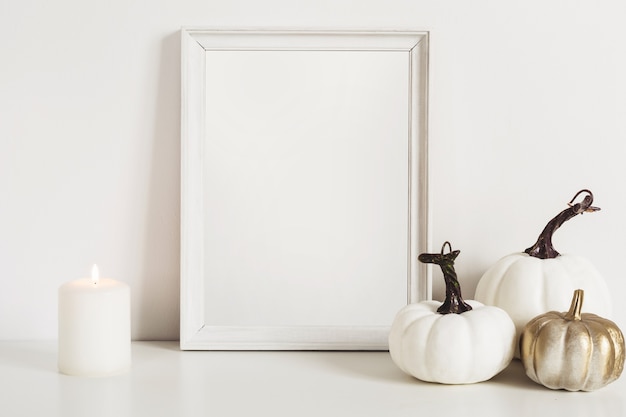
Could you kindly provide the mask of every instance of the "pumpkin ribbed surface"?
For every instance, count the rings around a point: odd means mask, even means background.
[[[567,313],[549,312],[535,318],[529,322],[522,333],[520,340],[521,359],[528,377],[534,381],[552,389],[563,389],[571,391],[594,391],[614,381],[621,375],[624,364],[624,338],[618,327],[611,321],[590,313],[583,313],[578,321],[567,319]]]
[[[584,257],[564,254],[552,259],[541,259],[530,256],[525,253],[516,253],[504,257],[494,264],[482,277],[477,286],[474,298],[482,303],[499,307],[507,312],[515,324],[518,337],[526,323],[538,315],[554,310],[558,310],[569,303],[572,292],[579,287],[585,289],[585,302],[588,309],[604,317],[610,317],[612,311],[610,294],[603,278],[594,266]]]
[[[451,384],[462,384],[478,382],[489,379],[504,369],[510,362],[513,356],[515,340],[515,330],[512,321],[504,311],[495,307],[485,306],[473,300],[467,300],[473,309],[460,314],[440,314],[436,312],[441,303],[432,301],[410,304],[398,312],[392,326],[389,338],[389,350],[394,363],[406,373],[424,381]]]

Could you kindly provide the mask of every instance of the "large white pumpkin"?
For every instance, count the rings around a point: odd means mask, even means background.
[[[389,350],[394,363],[404,372],[424,381],[448,384],[467,384],[488,380],[506,368],[513,358],[515,341],[515,329],[512,321],[504,311],[496,307],[486,306],[472,300],[465,301],[472,306],[472,310],[457,314],[441,314],[436,311],[441,302],[431,301],[409,304],[399,311],[393,323],[389,338]]]
[[[518,338],[527,323],[536,316],[551,311],[559,311],[563,306],[568,304],[574,291],[580,288],[584,289],[586,307],[603,317],[610,317],[612,311],[611,298],[606,282],[589,260],[580,256],[563,254],[553,259],[539,259],[524,253],[516,253],[504,257],[494,264],[481,278],[476,289],[474,298],[487,305],[500,307],[507,312],[515,324]]]
[[[445,242],[440,254],[421,254],[418,259],[422,262],[437,264],[441,267],[446,285],[446,298],[444,302],[428,301],[410,304],[400,310],[393,321],[389,337],[389,348],[392,359],[396,365],[406,373],[424,381],[451,384],[463,384],[479,382],[489,379],[504,369],[512,360],[516,342],[514,324],[506,312],[497,307],[487,306],[475,301],[464,301],[454,268],[454,261],[460,252],[457,250],[444,253],[446,245],[450,246],[449,242]]]
[[[585,257],[558,253],[552,245],[552,235],[563,223],[579,214],[596,211],[600,209],[592,206],[593,196],[589,190],[580,190],[569,203],[569,207],[550,220],[538,238],[535,244],[522,253],[515,253],[502,258],[486,271],[479,281],[474,298],[484,304],[500,307],[508,313],[515,323],[518,338],[527,322],[536,316],[554,310],[559,310],[563,305],[567,305],[569,295],[579,288],[584,289],[588,307],[603,317],[610,317],[612,310],[611,297],[604,279],[594,266]],[[572,203],[582,192],[587,194],[580,203]],[[519,348],[515,355],[519,357]]]

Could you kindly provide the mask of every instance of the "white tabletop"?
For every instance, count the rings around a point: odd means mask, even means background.
[[[490,381],[471,385],[448,386],[421,382],[402,373],[392,362],[387,352],[213,352],[179,351],[177,342],[133,342],[133,367],[128,374],[106,378],[85,378],[60,375],[56,368],[56,342],[0,342],[0,415],[9,417],[28,416],[98,417],[103,416],[125,417],[158,416],[178,417],[191,416],[285,416],[295,417],[316,416],[454,416],[458,417],[549,416],[626,416],[626,377],[592,393],[553,391],[534,383],[527,378],[519,361],[514,361],[510,367]]]

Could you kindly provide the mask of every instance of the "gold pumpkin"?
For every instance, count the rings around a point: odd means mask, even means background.
[[[527,375],[530,379],[551,389],[564,389],[570,391],[592,391],[603,387],[619,378],[624,367],[625,353],[624,338],[622,332],[614,322],[590,313],[581,313],[584,294],[583,290],[577,289],[574,293],[570,309],[567,313],[551,312],[534,317],[525,327],[520,337],[520,356]]]

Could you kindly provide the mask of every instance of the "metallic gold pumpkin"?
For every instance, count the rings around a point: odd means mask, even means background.
[[[520,339],[520,355],[527,376],[536,382],[552,389],[565,389],[571,391],[592,391],[603,387],[617,379],[621,374],[624,366],[625,354],[624,338],[622,332],[614,322],[590,313],[581,313],[584,291],[579,289],[574,292],[570,309],[567,313],[551,312],[537,316],[525,326]]]

